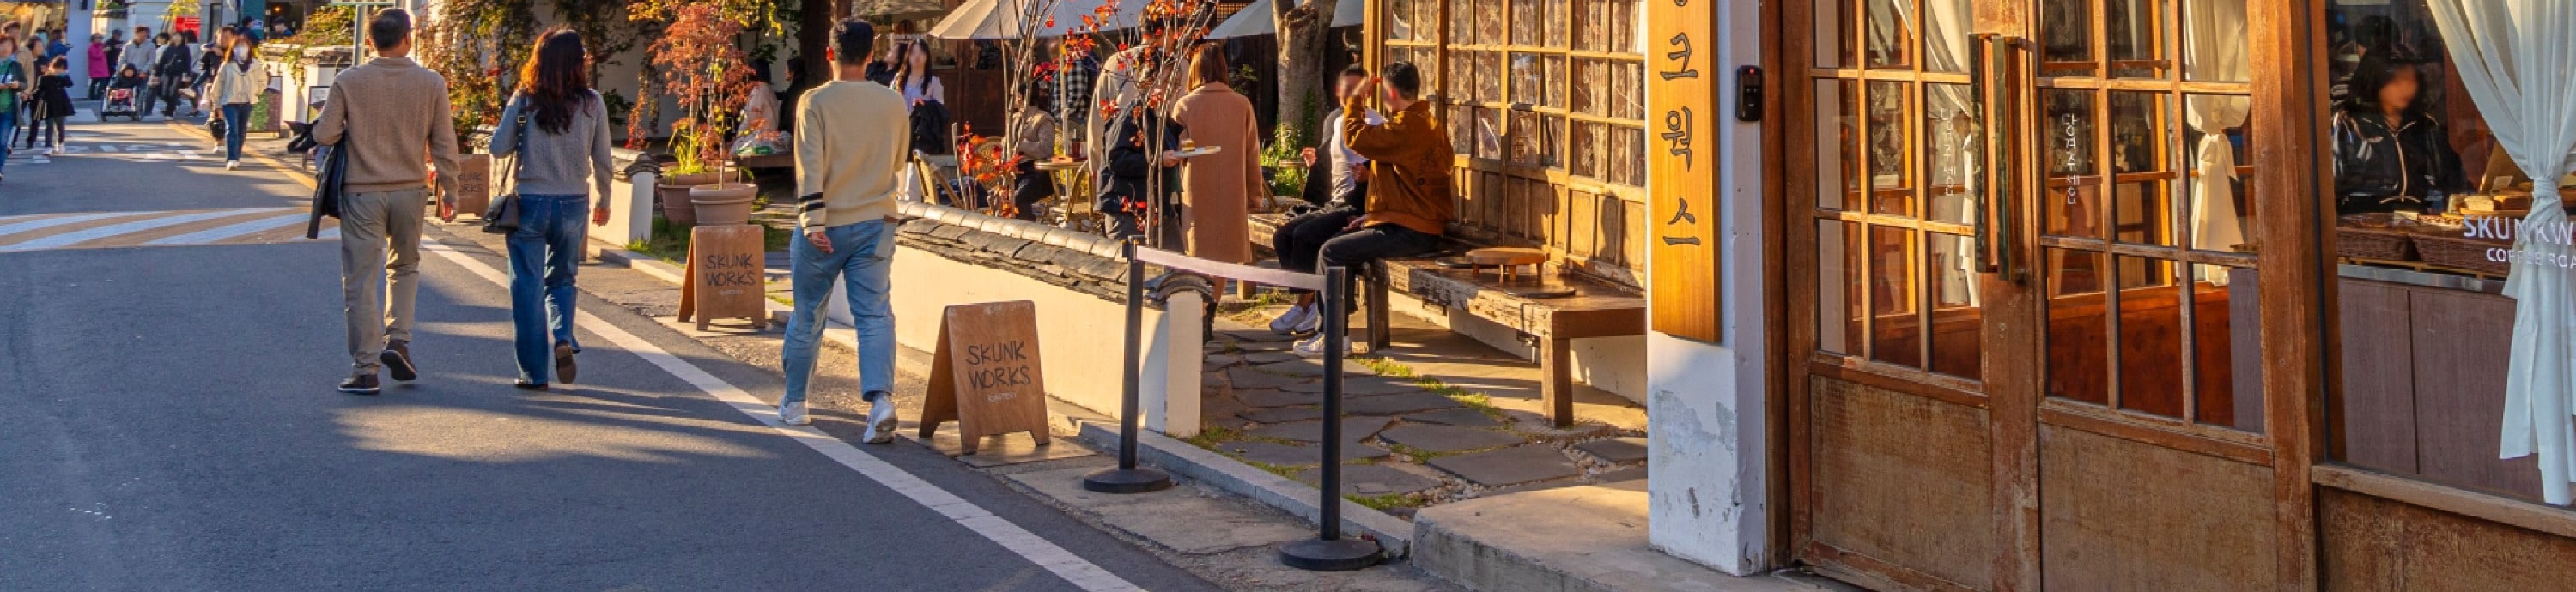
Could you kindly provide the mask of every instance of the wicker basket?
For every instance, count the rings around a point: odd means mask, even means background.
[[[2397,230],[2338,227],[2336,231],[2336,251],[2338,255],[2349,258],[2389,261],[2408,261],[2417,259],[2417,249],[2413,243],[2418,238]]]
[[[2510,271],[2510,261],[2491,261],[2487,254],[2490,249],[2501,248],[2510,249],[2512,245],[2506,242],[2439,236],[2415,236],[2414,243],[2424,262],[2429,264],[2477,272],[2502,275]]]

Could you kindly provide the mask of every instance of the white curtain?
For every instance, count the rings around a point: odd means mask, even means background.
[[[2565,0],[2428,0],[2430,11],[2448,47],[2459,78],[2505,150],[2536,185],[2527,225],[2565,223],[2560,191],[2561,179],[2576,162],[2576,86],[2576,8],[2576,3]],[[2562,506],[2570,503],[2571,451],[2576,451],[2576,430],[2571,430],[2571,398],[2576,398],[2576,299],[2568,269],[2531,258],[2517,258],[2503,292],[2516,300],[2500,459],[2538,454],[2545,502]],[[2514,249],[2523,254],[2553,258],[2569,256],[2576,248],[2532,239],[2526,234],[2518,237]]]
[[[2238,164],[2226,130],[2244,125],[2250,115],[2251,97],[2219,95],[2192,95],[2185,100],[2187,124],[2203,134],[2195,150],[2197,174],[2188,183],[2192,248],[2225,251],[2245,241],[2233,189]],[[2185,9],[2186,74],[2192,80],[2234,82],[2249,80],[2250,72],[2245,49],[2247,0],[2190,0]],[[2229,277],[2224,267],[2201,266],[2198,279],[2214,285],[2227,285]]]
[[[1967,85],[1927,85],[1925,95],[1927,114],[1926,139],[1934,165],[1929,178],[1932,187],[1960,187],[1960,191],[1930,195],[1930,214],[1933,221],[1969,223],[1979,214],[1973,197],[1978,190],[1981,128],[1975,124],[1971,94]],[[1968,0],[1927,0],[1923,12],[1924,65],[1928,71],[1969,73],[1969,51],[1972,17]],[[1980,302],[1975,274],[1973,238],[1933,235],[1929,240],[1935,271],[1942,278],[1936,287],[1936,304],[1948,306],[1975,306]]]

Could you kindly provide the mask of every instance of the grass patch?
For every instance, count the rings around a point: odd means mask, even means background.
[[[1347,494],[1342,497],[1347,500],[1378,511],[1386,511],[1401,508],[1419,508],[1428,504],[1428,500],[1416,495],[1408,494],[1387,494],[1372,496],[1365,496],[1353,494]]]
[[[628,250],[652,256],[677,265],[685,265],[691,236],[690,227],[677,225],[657,216],[653,221],[650,239],[646,241],[629,242],[626,246]],[[795,235],[792,230],[763,225],[763,249],[768,252],[784,252]]]
[[[1183,439],[1184,441],[1208,450],[1217,450],[1220,442],[1237,440],[1247,437],[1245,433],[1238,429],[1220,426],[1206,426],[1198,433]]]

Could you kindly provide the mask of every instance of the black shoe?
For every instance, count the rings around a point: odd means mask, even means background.
[[[514,382],[513,386],[520,389],[541,391],[545,391],[549,390],[549,386],[545,383],[533,383],[522,380]]]
[[[574,383],[577,373],[577,367],[574,357],[576,352],[569,343],[556,343],[553,352],[554,367],[556,380],[565,383]]]
[[[380,392],[378,377],[372,373],[354,375],[340,383],[337,387],[338,392],[353,394],[374,395]]]
[[[417,372],[408,353],[407,341],[393,340],[388,342],[385,348],[380,355],[380,359],[392,379],[399,381],[412,381],[417,379]]]

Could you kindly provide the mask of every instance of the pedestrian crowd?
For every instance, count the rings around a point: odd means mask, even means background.
[[[786,383],[776,414],[785,425],[809,424],[807,401],[824,325],[822,308],[838,290],[856,327],[860,387],[868,410],[866,442],[890,442],[897,422],[892,395],[896,347],[890,298],[899,201],[905,199],[921,125],[905,125],[946,99],[924,44],[904,39],[881,55],[875,26],[854,18],[835,25],[828,48],[832,77],[795,96],[748,102],[746,109],[792,135],[798,233],[789,245],[793,307],[780,352]],[[456,204],[431,197],[454,195],[463,170],[445,77],[413,60],[413,17],[405,10],[378,11],[363,28],[374,57],[339,73],[300,144],[328,147],[314,218],[337,218],[349,374],[336,388],[355,395],[380,393],[383,379],[414,382],[422,373],[414,347],[423,225],[431,214],[453,222]],[[576,269],[589,228],[610,220],[612,116],[602,95],[590,86],[592,61],[581,34],[560,27],[540,35],[521,66],[490,141],[490,153],[510,162],[486,228],[506,233],[516,387],[541,391],[578,379]],[[1104,130],[1094,195],[1121,239],[1161,233],[1196,257],[1240,264],[1252,260],[1246,219],[1269,204],[1258,161],[1260,139],[1252,102],[1229,85],[1224,54],[1203,46],[1189,56],[1185,93],[1166,107],[1095,117],[1042,108],[1075,84],[1103,93],[1140,93],[1133,81],[1089,80],[1101,67],[1083,66],[1084,77],[1019,89],[1026,136],[1011,149],[1030,157],[1050,151],[1054,136],[1097,124]],[[1451,214],[1449,137],[1421,97],[1422,75],[1412,64],[1394,63],[1380,77],[1356,67],[1340,72],[1323,145],[1302,155],[1319,174],[1311,202],[1278,231],[1273,244],[1286,268],[1319,272],[1433,251]],[[213,121],[226,123],[227,166],[238,166],[241,124],[265,81],[252,37],[227,31],[202,55],[183,48],[190,40],[139,29],[118,56],[108,90],[144,88],[168,117],[178,89],[197,87]],[[50,101],[69,90],[57,64],[37,71],[0,59],[0,96]],[[1317,298],[1351,296],[1306,294],[1272,329],[1307,336],[1295,349],[1311,356],[1349,343],[1324,344]],[[1015,192],[1051,195],[1067,189],[1025,169]],[[1159,204],[1173,212],[1158,225],[1140,215]],[[0,57],[14,57],[16,44],[0,36]]]
[[[257,63],[257,37],[230,25],[222,26],[213,43],[199,43],[195,31],[153,33],[149,27],[135,26],[130,42],[120,30],[111,35],[90,34],[83,56],[79,79],[75,79],[72,52],[62,29],[27,31],[23,24],[13,22],[0,24],[0,174],[5,174],[5,158],[17,150],[38,150],[35,161],[62,153],[67,144],[67,125],[77,110],[73,97],[77,88],[82,100],[101,101],[99,116],[127,115],[139,120],[157,107],[163,120],[206,114],[225,148],[227,169],[239,169],[240,148],[251,106],[270,85],[267,66]]]

